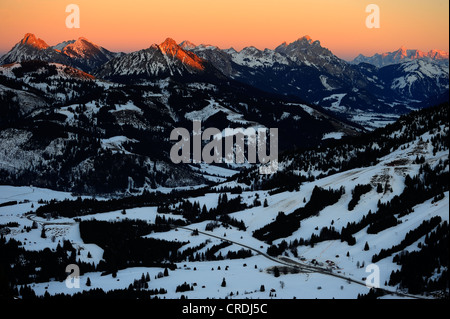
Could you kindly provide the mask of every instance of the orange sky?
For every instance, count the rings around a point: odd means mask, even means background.
[[[195,44],[206,43],[213,44],[223,48],[233,47],[237,49],[252,45],[260,49],[273,48],[285,41],[291,42],[304,35],[309,35],[341,58],[350,59],[361,53],[370,56],[378,52],[394,51],[402,45],[411,48],[427,51],[431,49],[449,50],[449,4],[448,0],[274,0],[173,0],[169,1],[135,0],[0,0],[0,54],[4,53],[11,49],[26,33],[30,32],[43,39],[50,45],[82,36],[110,50],[129,52],[145,48],[154,43],[160,43],[167,37],[172,37],[178,42],[189,40]],[[365,25],[366,16],[365,7],[371,3],[377,4],[381,11],[381,29],[368,29]],[[65,10],[66,6],[73,3],[80,7],[81,29],[66,29],[65,21],[68,14]]]

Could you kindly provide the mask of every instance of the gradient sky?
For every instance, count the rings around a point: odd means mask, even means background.
[[[261,49],[274,48],[285,41],[289,43],[305,35],[309,35],[342,59],[352,59],[360,53],[370,56],[376,53],[393,51],[403,45],[409,48],[427,51],[432,49],[449,50],[449,0],[441,0],[250,0],[174,0],[168,1],[135,0],[0,0],[0,54],[6,53],[29,31],[52,45],[82,36],[110,50],[129,52],[149,47],[152,43],[160,43],[169,36],[178,42],[188,40],[196,44],[206,43],[225,48],[233,47],[238,50],[251,45]],[[364,23],[368,15],[365,11],[366,6],[371,3],[378,4],[381,12],[381,29],[368,29]],[[72,3],[80,7],[81,29],[68,29],[64,23],[68,15],[65,11],[66,6]]]

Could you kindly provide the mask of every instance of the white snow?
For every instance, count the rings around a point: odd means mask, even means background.
[[[443,199],[434,203],[430,199],[413,207],[413,212],[400,218],[401,223],[376,234],[368,234],[365,228],[355,234],[356,244],[352,246],[338,240],[320,242],[312,246],[297,246],[298,258],[288,249],[288,258],[295,261],[310,264],[313,259],[324,265],[329,261],[334,262],[333,273],[359,282],[350,282],[345,279],[317,273],[282,274],[277,279],[271,272],[272,267],[282,265],[277,261],[257,252],[265,253],[269,245],[252,237],[253,231],[273,221],[280,211],[289,214],[307,203],[315,186],[326,188],[344,188],[345,192],[337,203],[322,210],[318,215],[302,220],[300,228],[287,237],[274,240],[274,244],[301,238],[309,239],[312,233],[318,235],[322,227],[333,226],[339,231],[350,222],[358,222],[369,210],[376,212],[378,201],[385,202],[402,193],[406,174],[413,176],[418,173],[420,165],[413,162],[420,153],[432,167],[441,160],[448,159],[448,151],[433,152],[430,140],[432,136],[449,128],[442,127],[437,132],[425,134],[391,152],[380,160],[376,165],[345,171],[301,185],[300,190],[269,195],[267,191],[245,191],[240,194],[244,203],[251,204],[257,197],[262,204],[267,199],[268,207],[258,206],[233,213],[229,216],[243,221],[248,228],[244,231],[222,224],[210,231],[204,230],[211,220],[190,224],[188,229],[181,227],[165,232],[147,234],[145,237],[187,242],[179,251],[205,244],[200,253],[225,240],[231,240],[233,244],[215,253],[224,256],[230,251],[252,248],[252,257],[243,259],[199,262],[188,261],[177,263],[177,269],[170,272],[168,277],[154,278],[165,269],[154,267],[135,267],[119,270],[115,279],[110,275],[102,276],[100,272],[87,273],[80,277],[81,288],[77,289],[68,289],[63,282],[54,281],[32,284],[32,289],[38,294],[73,293],[98,287],[106,290],[127,288],[134,280],[149,272],[151,278],[149,289],[166,288],[167,294],[158,296],[164,298],[179,298],[184,295],[191,299],[202,298],[269,298],[270,290],[274,289],[273,298],[289,299],[295,297],[300,299],[321,298],[356,298],[358,294],[369,292],[363,281],[367,274],[365,267],[371,263],[373,255],[402,241],[408,231],[416,228],[424,221],[438,215],[445,221],[449,221],[449,192],[445,192]],[[24,215],[40,206],[36,200],[56,198],[73,198],[70,194],[31,187],[0,186],[0,203],[15,200],[21,201],[16,205],[0,207],[0,225],[13,221],[20,223],[20,228],[11,227],[11,232],[5,238],[14,238],[23,242],[26,249],[37,250],[47,247],[54,249],[61,240],[70,240],[81,252],[81,260],[97,263],[102,259],[103,250],[95,245],[83,243],[80,237],[78,223],[70,218],[48,219],[38,218],[34,215]],[[158,215],[156,207],[140,207],[126,210],[126,215],[120,210],[83,216],[82,220],[95,220],[118,221],[125,219],[146,221],[152,223]],[[396,287],[384,286],[392,271],[400,268],[389,258],[385,258],[376,263],[380,270],[380,285],[394,292]],[[372,190],[361,197],[354,210],[348,212],[348,204],[351,198],[351,192],[357,184],[372,184]],[[210,209],[217,206],[219,193],[208,193],[201,196],[188,198],[192,202],[198,202]],[[225,176],[233,172],[219,167],[201,166],[199,170],[203,173]],[[47,238],[40,238],[40,227],[29,232],[20,232],[24,225],[30,226],[35,221],[46,228]],[[193,291],[176,293],[176,287],[185,282],[195,285]],[[376,193],[376,184],[381,181],[388,183],[392,189],[382,193]],[[425,242],[423,237],[405,249],[409,251],[418,249],[417,244]],[[126,137],[116,137],[110,142],[123,143]],[[182,219],[181,215],[166,214],[166,218]],[[218,186],[237,186],[237,182],[233,181]],[[340,132],[332,132],[327,136],[337,138]],[[90,288],[85,285],[88,276],[93,284]],[[194,237],[191,229],[197,229],[201,232]],[[364,252],[364,246],[367,241],[371,248]],[[227,193],[229,200],[239,195]],[[226,281],[226,287],[220,287],[223,277]],[[260,291],[261,284],[265,286],[265,292]]]
[[[129,101],[125,104],[115,105],[115,110],[111,110],[110,112],[112,112],[127,111],[125,110],[137,112],[141,114],[143,113],[141,109],[136,106],[130,101]]]
[[[113,151],[114,152],[123,152],[127,154],[130,154],[130,152],[126,151],[123,145],[125,143],[132,142],[137,142],[136,140],[127,138],[126,136],[116,136],[106,139],[101,139],[101,145],[103,149],[109,149]]]
[[[344,136],[345,136],[345,133],[341,132],[331,132],[323,135],[322,140],[329,139],[335,139],[339,140],[340,139]]]
[[[335,88],[330,85],[329,85],[327,81],[328,79],[326,76],[322,75],[319,76],[321,82],[323,86],[326,90],[330,91],[335,90],[333,89]]]

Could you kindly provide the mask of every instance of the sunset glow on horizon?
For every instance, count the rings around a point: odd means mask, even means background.
[[[190,0],[155,1],[150,0],[113,1],[97,0],[0,0],[0,54],[6,53],[30,31],[50,45],[55,45],[63,41],[75,39],[82,36],[112,51],[130,52],[146,48],[155,43],[162,43],[168,36],[179,42],[188,40],[196,44],[212,44],[224,49],[231,47],[239,50],[247,46],[254,46],[260,49],[268,48],[272,49],[284,42],[290,43],[307,34],[314,40],[320,40],[321,44],[343,59],[352,59],[361,53],[367,56],[377,53],[394,51],[403,46],[428,52],[432,49],[449,51],[449,0],[420,1],[416,0],[374,0],[370,1],[352,0],[269,0]],[[380,7],[381,25],[379,29],[366,28],[365,21],[369,14],[365,12],[366,6],[373,3]],[[71,3],[80,6],[80,29],[70,29],[65,26],[65,19],[69,14],[64,9]]]

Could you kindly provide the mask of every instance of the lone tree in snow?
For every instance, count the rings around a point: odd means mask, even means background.
[[[364,251],[368,251],[370,249],[368,243],[369,242],[366,242],[364,247]]]
[[[280,272],[277,266],[276,268],[275,266],[274,271],[274,275],[275,277],[279,277],[280,276]]]
[[[46,238],[45,227],[46,226],[42,226],[41,234],[41,238]]]

